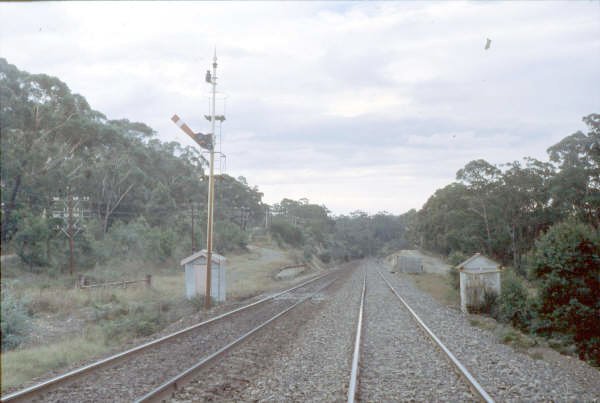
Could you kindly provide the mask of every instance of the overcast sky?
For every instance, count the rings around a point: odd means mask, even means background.
[[[472,160],[482,158],[496,165],[530,156],[546,160],[546,149],[567,135],[585,128],[580,118],[600,111],[600,1],[563,2],[368,2],[160,3],[120,2],[0,4],[0,55],[22,70],[56,76],[86,98],[92,107],[113,119],[124,118],[149,124],[162,140],[193,144],[169,119],[176,112],[195,130],[206,132],[209,86],[203,81],[216,45],[219,67],[217,113],[227,114],[222,129],[222,150],[227,156],[227,173],[259,187],[268,203],[305,197],[341,215],[354,210],[400,213],[420,207],[435,190],[453,181],[457,170]],[[486,37],[492,39],[490,50],[485,50]]]

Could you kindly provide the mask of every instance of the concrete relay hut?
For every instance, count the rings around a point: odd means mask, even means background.
[[[466,313],[468,311],[468,307],[483,304],[486,292],[493,292],[499,295],[501,290],[500,281],[501,265],[496,262],[479,253],[477,253],[463,262],[458,266],[460,281],[461,310]]]
[[[180,263],[184,268],[185,272],[185,281],[186,297],[189,299],[196,297],[205,295],[206,285],[207,251],[203,250],[183,259]],[[212,299],[218,302],[224,302],[226,299],[226,285],[225,266],[226,258],[213,252],[212,254],[211,277],[211,295]]]

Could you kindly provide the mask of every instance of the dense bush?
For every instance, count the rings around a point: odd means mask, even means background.
[[[224,253],[233,250],[246,247],[248,240],[248,236],[246,232],[241,229],[238,225],[228,221],[217,221],[215,227],[215,238],[214,249],[220,253]]]
[[[270,227],[270,230],[273,236],[277,241],[281,243],[285,243],[292,246],[301,246],[303,242],[303,236],[302,231],[298,228],[289,223],[282,220],[273,220],[273,221]]]
[[[163,261],[173,256],[174,251],[177,244],[177,237],[174,231],[168,228],[162,229],[159,227],[151,227],[145,219],[142,217],[127,223],[120,221],[116,221],[104,238],[93,242],[94,246],[94,252],[98,262],[102,262],[112,259],[118,259],[122,260],[126,259],[135,260],[140,259],[148,261]]]
[[[318,256],[321,261],[326,264],[329,263],[330,263],[332,257],[330,252],[329,251],[325,251],[321,253],[320,252]]]
[[[477,301],[466,306],[469,313],[494,315],[496,311],[498,296],[496,292],[485,287],[468,287],[466,291],[470,301]]]
[[[104,239],[104,245],[100,245],[108,248],[112,252],[111,257],[125,258],[130,257],[132,258],[144,256],[155,247],[157,242],[152,242],[153,235],[151,229],[146,220],[142,217],[128,223],[117,221],[113,224],[110,230],[106,235]]]
[[[539,315],[541,323],[539,330],[548,334],[573,334],[580,357],[600,364],[600,321],[597,316],[600,311],[600,231],[588,225],[573,221],[568,221],[553,226],[537,241],[532,260],[531,275],[539,283]]]
[[[448,259],[448,263],[452,266],[456,266],[465,261],[465,260],[469,257],[460,251],[452,251],[448,256],[447,261]]]
[[[164,309],[159,305],[146,302],[134,303],[130,303],[119,299],[114,293],[111,299],[107,303],[94,305],[95,319],[101,323],[105,339],[109,343],[113,343],[121,341],[131,337],[141,337],[150,335],[160,330],[168,321],[168,308]]]
[[[15,233],[15,245],[16,251],[21,260],[31,268],[35,267],[46,266],[50,263],[48,257],[48,243],[51,236],[51,232],[48,221],[46,218],[40,216],[28,215],[23,220],[18,231]]]
[[[502,322],[508,323],[523,330],[528,330],[532,316],[528,297],[528,293],[526,288],[523,284],[523,280],[518,277],[512,270],[507,270],[502,273],[501,292],[497,302],[497,309],[495,317]]]
[[[457,267],[460,263],[464,262],[468,258],[465,254],[459,251],[452,251],[448,256],[447,260],[451,267],[448,273],[449,277],[450,284],[454,289],[459,290],[460,286],[460,273]]]
[[[104,332],[105,338],[108,342],[113,342],[123,340],[131,336],[138,337],[148,336],[160,330],[165,325],[165,319],[160,311],[155,307],[151,307],[154,309],[141,309],[126,313],[118,319],[107,321],[103,324],[102,328]]]
[[[449,280],[450,284],[455,290],[459,290],[460,288],[460,272],[457,268],[453,266],[448,272]]]
[[[14,348],[21,344],[26,338],[30,327],[29,324],[29,319],[27,315],[25,306],[14,296],[7,291],[2,291],[1,316],[0,320],[1,324],[1,335],[0,333],[2,351]]]

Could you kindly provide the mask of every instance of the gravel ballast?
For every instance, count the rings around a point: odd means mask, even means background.
[[[560,364],[537,360],[497,341],[491,332],[469,325],[468,316],[459,311],[441,305],[430,296],[416,288],[409,276],[390,273],[384,266],[374,264],[389,281],[396,290],[439,338],[470,371],[492,397],[498,401],[600,401],[600,372],[585,363],[570,357],[565,357]]]
[[[373,260],[345,264],[339,272],[271,302],[248,310],[154,349],[148,353],[88,376],[45,397],[44,401],[133,401],[196,363],[202,358],[270,318],[280,311],[329,284],[314,296],[271,323],[198,372],[194,381],[180,389],[173,398],[174,402],[226,401],[346,401],[363,277],[367,272],[367,282],[357,399],[362,401],[475,401],[464,380],[458,376],[446,357],[437,349],[381,278],[378,271],[384,276],[426,324],[496,401],[600,401],[600,372],[580,361],[569,357],[551,363],[533,358],[499,342],[491,332],[470,325],[468,316],[455,309],[442,305],[414,285],[410,275],[391,274],[386,267]]]
[[[363,344],[361,357],[359,390],[358,397],[361,401],[467,401],[475,399],[462,378],[457,375],[445,356],[432,342],[419,327],[417,323],[369,263],[368,267]]]
[[[197,380],[184,388],[175,398],[175,402],[224,401],[342,401],[346,399],[355,328],[362,286],[362,270],[351,269],[346,277],[322,292],[320,296],[302,304],[261,332],[254,338],[226,356],[223,360],[198,375]]]
[[[67,386],[57,388],[46,395],[43,401],[110,401],[114,402],[133,401],[194,364],[202,358],[215,351],[294,303],[292,296],[268,301],[209,324],[146,350],[111,367],[97,370],[76,380]],[[315,290],[331,279],[325,278],[304,286],[292,292],[298,298],[310,291]]]

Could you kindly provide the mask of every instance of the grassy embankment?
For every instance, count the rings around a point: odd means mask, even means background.
[[[66,276],[52,277],[42,274],[33,275],[18,267],[2,267],[2,302],[8,293],[22,305],[26,312],[28,333],[19,347],[2,353],[2,390],[16,386],[53,371],[59,371],[83,361],[122,349],[127,343],[134,344],[136,339],[149,336],[181,318],[199,311],[202,305],[200,301],[189,301],[184,298],[184,284],[183,271],[176,262],[168,262],[162,265],[152,266],[145,263],[128,262],[118,267],[98,267],[84,273],[98,282],[128,279],[143,279],[146,274],[152,274],[152,287],[148,288],[141,284],[127,288],[112,288],[84,290],[73,287],[74,280]],[[250,247],[250,251],[227,255],[228,300],[233,301],[247,298],[268,290],[282,288],[299,279],[284,281],[275,281],[275,275],[282,266],[294,263],[294,251],[284,251],[265,241],[261,246]]]

